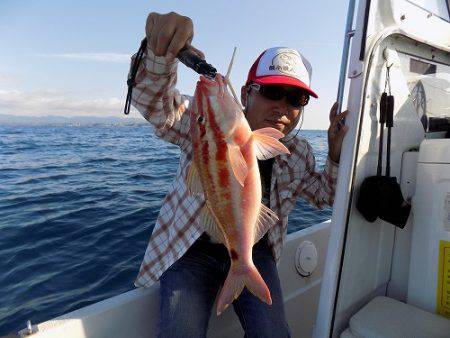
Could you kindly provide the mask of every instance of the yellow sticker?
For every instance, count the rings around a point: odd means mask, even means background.
[[[436,312],[446,317],[450,318],[450,241],[440,241],[439,252],[439,264],[438,277],[437,300],[437,307]]]

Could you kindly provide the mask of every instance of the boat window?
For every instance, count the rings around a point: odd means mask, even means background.
[[[411,98],[414,106],[426,132],[446,131],[450,129],[450,66],[402,53],[399,53],[401,68],[407,83]]]
[[[422,8],[447,21],[450,21],[450,0],[408,0],[409,2]]]

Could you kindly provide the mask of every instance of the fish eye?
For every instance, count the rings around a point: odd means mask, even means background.
[[[203,123],[204,121],[204,117],[200,115],[197,120],[199,123]]]

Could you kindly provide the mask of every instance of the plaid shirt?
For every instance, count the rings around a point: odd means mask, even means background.
[[[168,61],[164,58],[155,56],[147,50],[136,75],[136,85],[133,90],[132,103],[139,111],[155,128],[155,134],[162,139],[177,145],[181,148],[180,164],[174,181],[170,187],[162,206],[149,242],[134,286],[148,287],[153,284],[173,263],[179,259],[204,231],[199,219],[200,210],[205,204],[203,195],[190,195],[186,185],[187,169],[193,157],[189,131],[189,103],[193,98],[180,94],[175,88],[177,73],[177,61]],[[294,206],[298,196],[303,197],[318,208],[333,204],[338,166],[328,158],[323,171],[319,173],[315,171],[315,161],[312,149],[308,142],[302,137],[288,135],[283,142],[290,151],[291,155],[280,155],[275,158],[272,171],[270,195],[270,207],[279,217],[279,222],[269,230],[268,237],[269,243],[276,261],[279,260],[287,231],[288,215]]]

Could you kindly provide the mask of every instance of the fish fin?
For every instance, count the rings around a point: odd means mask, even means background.
[[[278,140],[279,139],[285,136],[284,135],[281,131],[271,127],[264,127],[266,128],[261,128],[254,131],[253,130],[253,134],[269,136]]]
[[[200,216],[201,224],[202,224],[205,231],[217,241],[221,243],[225,243],[225,239],[222,231],[218,225],[218,221],[208,205],[205,205],[200,212]]]
[[[239,146],[235,145],[228,144],[228,154],[233,172],[236,178],[243,188],[248,171],[248,168]]]
[[[264,236],[267,231],[279,221],[279,219],[275,212],[274,212],[263,204],[261,204],[260,213],[259,211],[258,219],[256,223],[255,235],[254,239],[254,243],[256,243]]]
[[[203,193],[202,185],[201,184],[200,178],[196,165],[193,163],[191,163],[189,168],[188,169],[187,173],[186,184],[191,195],[199,194]]]
[[[286,154],[290,154],[289,150],[281,143],[281,142],[277,140],[285,135],[283,133],[273,128],[268,127],[259,129],[253,132],[253,136],[255,143],[256,150],[256,154],[257,158],[261,160],[265,160],[276,156],[284,153]]]
[[[219,316],[234,300],[238,298],[245,286],[249,289],[249,291],[261,300],[271,306],[272,301],[269,289],[254,264],[243,267],[242,266],[232,262],[228,275],[221,290],[217,303],[217,316]]]

